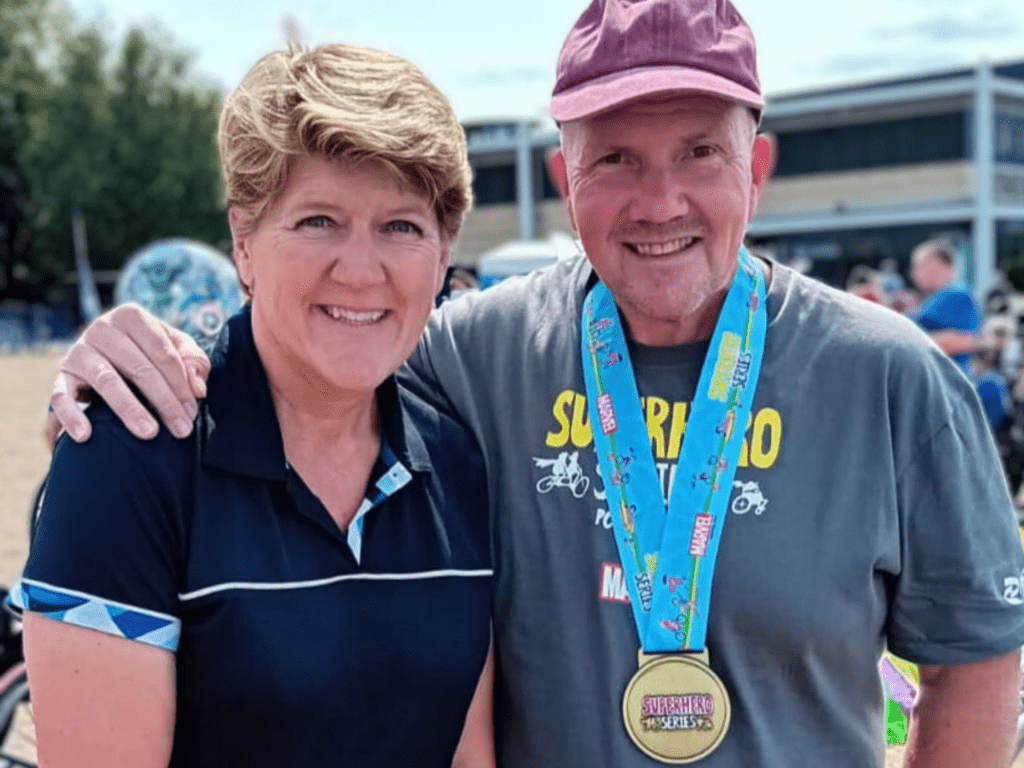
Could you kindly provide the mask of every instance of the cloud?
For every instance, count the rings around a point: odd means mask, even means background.
[[[919,12],[916,16],[865,29],[856,36],[857,43],[809,64],[809,69],[829,78],[861,77],[898,75],[957,66],[976,59],[981,46],[988,50],[1000,40],[1014,40],[1021,32],[1020,19],[1006,8],[993,5],[980,10],[966,11],[952,8],[945,0],[913,0]]]
[[[1012,37],[1019,33],[1019,26],[1014,17],[1003,8],[992,8],[977,12],[971,16],[964,14],[944,14],[918,19],[902,24],[879,26],[865,32],[865,39],[876,41],[889,41],[905,43],[959,43]]]
[[[811,68],[830,79],[872,75],[890,75],[894,73],[910,73],[947,67],[951,64],[949,56],[936,53],[909,51],[866,51],[857,53],[841,53],[816,62]]]

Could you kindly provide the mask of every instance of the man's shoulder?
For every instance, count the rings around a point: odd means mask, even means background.
[[[567,311],[579,306],[590,272],[589,263],[583,253],[561,260],[548,267],[531,272],[527,275],[512,277],[482,291],[470,292],[444,304],[433,313],[428,329],[443,327],[451,328],[456,333],[473,335],[501,332],[521,324],[539,325],[549,322],[563,322]]]
[[[866,351],[881,349],[908,350],[917,355],[931,348],[929,338],[910,319],[882,305],[855,296],[783,267],[779,270],[780,290],[769,292],[770,321],[779,333],[794,333],[811,340],[816,338],[830,345],[840,345],[847,350],[862,349]]]
[[[483,457],[479,444],[470,429],[452,413],[439,407],[410,388],[400,378],[396,380],[405,433],[404,438],[414,459],[417,454],[429,460],[430,465],[441,478],[458,478],[459,494],[483,493],[485,475]]]
[[[402,377],[395,377],[398,394],[398,404],[407,429],[411,426],[422,438],[428,450],[438,446],[446,450],[457,451],[467,445],[475,449],[475,440],[464,424],[450,413],[424,397],[422,393],[412,389]]]
[[[821,384],[832,380],[844,387],[867,387],[891,397],[930,403],[938,415],[951,413],[959,402],[972,396],[973,386],[950,358],[940,351],[924,331],[909,319],[885,307],[851,295],[790,271],[783,295],[776,298],[780,304],[771,320],[769,342],[775,348],[776,358],[786,369],[813,366]]]

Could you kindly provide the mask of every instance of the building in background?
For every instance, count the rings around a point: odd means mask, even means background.
[[[551,122],[507,120],[466,124],[468,152],[473,171],[474,206],[467,215],[452,256],[453,264],[475,269],[481,256],[513,240],[543,240],[553,233],[572,233],[563,204],[545,169],[544,155],[559,144],[558,132]]]
[[[815,275],[832,284],[843,285],[854,264],[876,265],[892,257],[906,274],[911,247],[934,234],[948,234],[960,242],[964,260],[964,278],[979,296],[995,281],[997,268],[1017,278],[1024,289],[1024,61],[1018,61],[781,95],[769,97],[762,127],[779,138],[779,162],[754,221],[747,227],[751,242],[785,263],[800,261]],[[470,158],[474,171],[475,207],[468,215],[454,255],[455,263],[474,268],[480,256],[509,240],[545,239],[553,232],[570,232],[568,218],[544,168],[544,154],[559,143],[556,130],[548,123],[509,120],[466,125]]]
[[[747,228],[752,242],[784,261],[809,260],[812,274],[840,286],[854,264],[876,265],[884,258],[894,258],[905,274],[912,246],[932,235],[948,234],[961,243],[965,280],[978,295],[995,283],[995,269],[1024,271],[1024,61],[943,72],[895,80],[884,80],[770,97],[763,128],[778,136],[778,165],[755,220]]]

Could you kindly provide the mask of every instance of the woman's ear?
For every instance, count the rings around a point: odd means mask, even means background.
[[[232,234],[232,257],[237,269],[240,281],[247,296],[251,297],[254,285],[254,271],[252,257],[249,248],[249,237],[252,227],[251,217],[235,207],[231,207],[228,212],[229,224]]]

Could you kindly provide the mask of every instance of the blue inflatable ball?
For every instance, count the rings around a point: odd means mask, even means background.
[[[219,251],[201,242],[185,239],[167,239],[150,244],[133,254],[120,273],[114,290],[114,299],[117,304],[132,302],[138,303],[169,324],[190,334],[204,349],[209,350],[227,319],[241,308],[245,299],[233,262]]]

